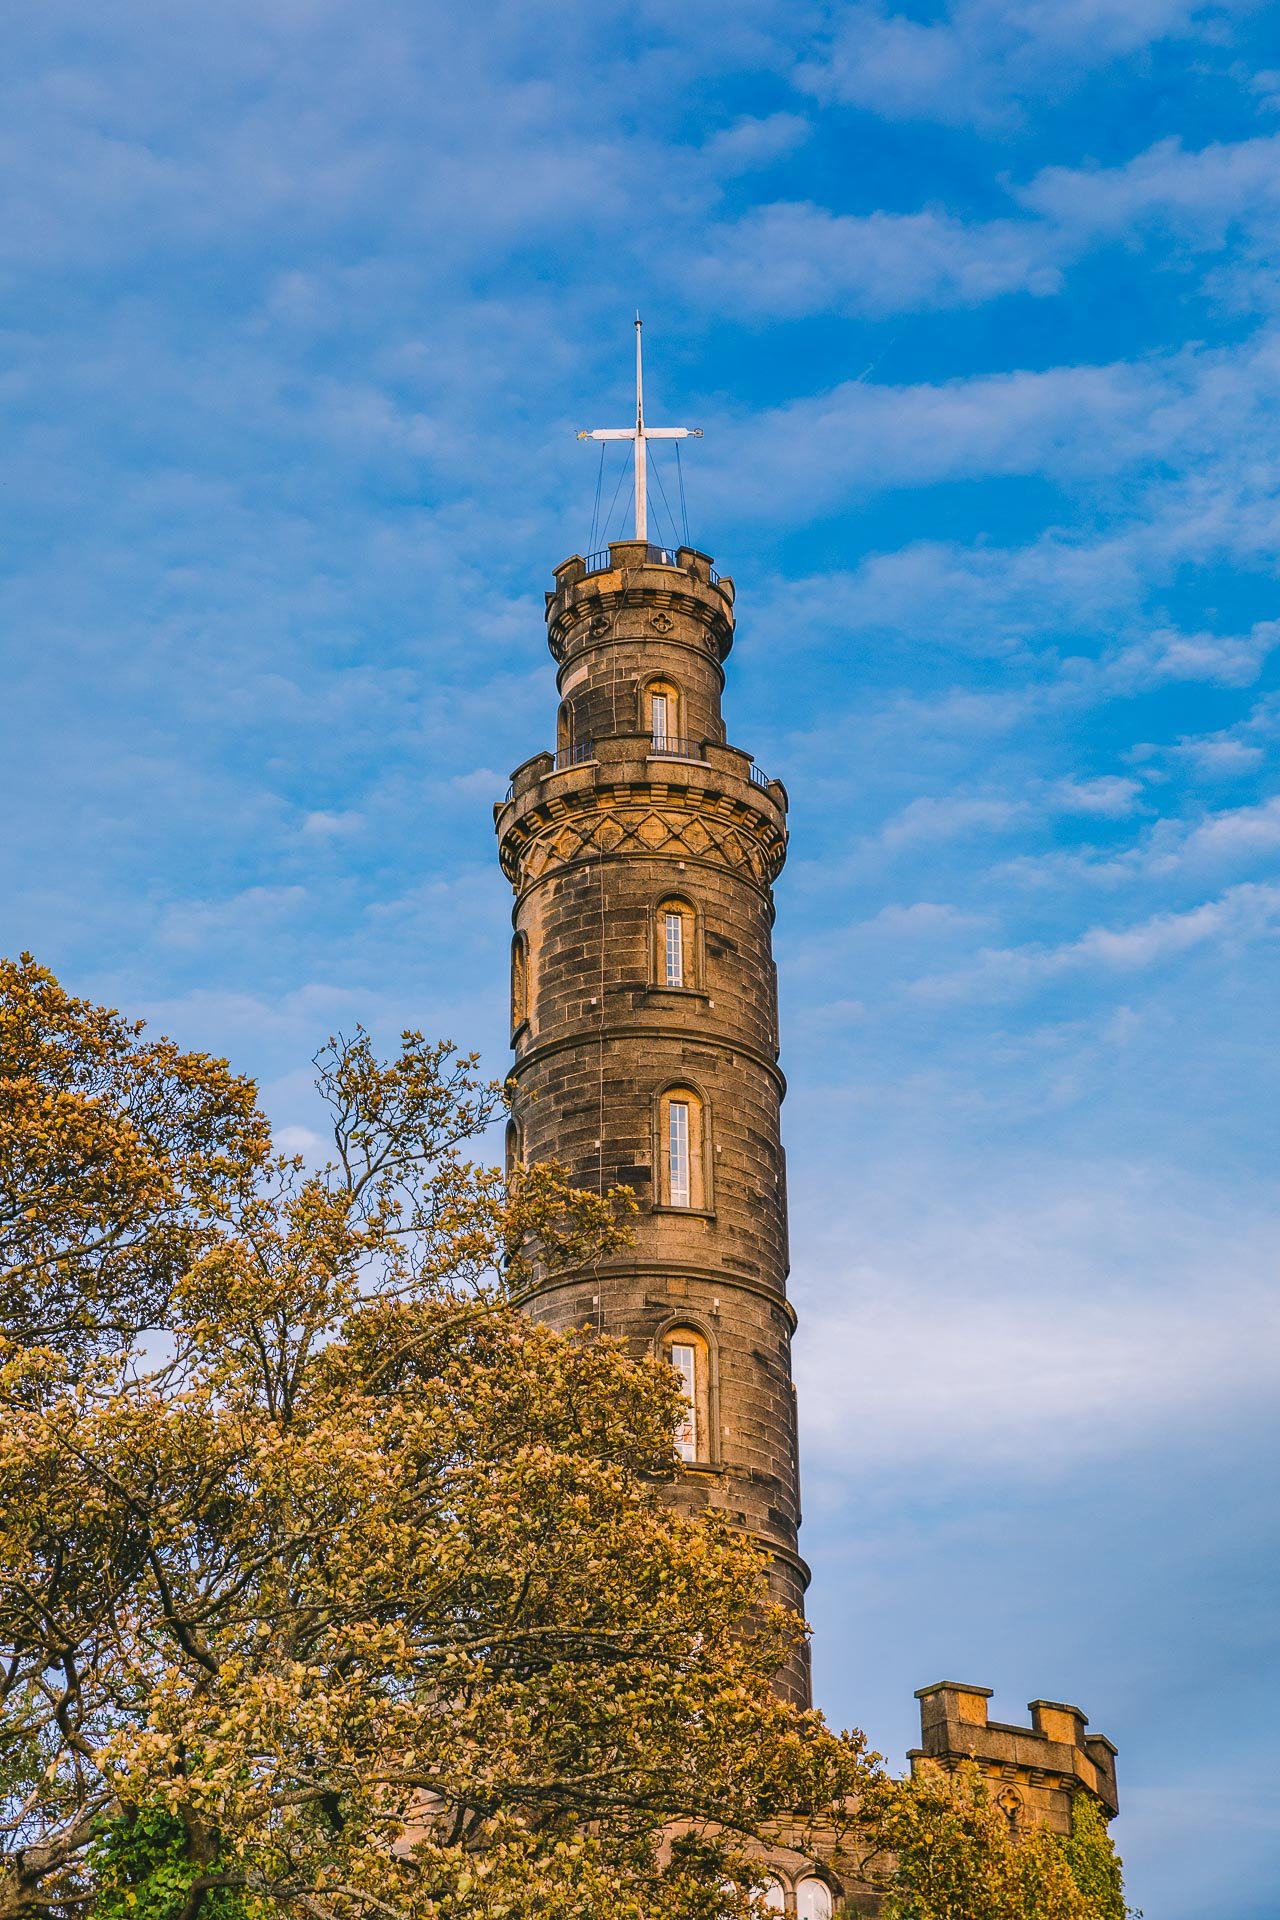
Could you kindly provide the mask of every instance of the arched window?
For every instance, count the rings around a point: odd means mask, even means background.
[[[658,985],[673,988],[688,988],[696,985],[695,916],[689,904],[677,897],[662,901],[657,909],[655,928],[655,977]]]
[[[528,1019],[528,972],[527,943],[524,934],[516,934],[511,943],[511,1029],[513,1033]]]
[[[644,699],[646,710],[645,721],[652,738],[652,747],[655,752],[678,753],[682,751],[682,717],[679,691],[673,682],[658,680],[649,683],[645,690]]]
[[[713,1456],[711,1411],[710,1351],[706,1337],[694,1328],[677,1326],[666,1330],[660,1341],[660,1354],[679,1376],[687,1407],[686,1415],[677,1426],[675,1438],[676,1451],[682,1460],[690,1463],[709,1460]]]
[[[772,1876],[766,1879],[762,1892],[766,1907],[772,1913],[784,1914],[786,1909],[785,1891],[779,1881]]]
[[[523,1152],[520,1126],[515,1117],[510,1117],[507,1122],[505,1132],[505,1170],[508,1181],[518,1165],[522,1162]]]
[[[686,1088],[672,1088],[662,1094],[659,1104],[659,1131],[660,1203],[669,1207],[707,1210],[705,1122],[703,1104],[696,1092]]]
[[[572,758],[573,736],[573,723],[572,710],[568,701],[562,701],[557,714],[557,759],[561,766],[568,764]]]
[[[807,1876],[799,1881],[796,1888],[796,1908],[797,1920],[831,1920],[832,1910],[832,1898],[830,1889],[826,1882],[813,1876]]]

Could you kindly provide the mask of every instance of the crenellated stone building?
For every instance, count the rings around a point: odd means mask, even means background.
[[[800,1493],[790,1346],[796,1318],[787,1297],[788,1252],[772,890],[787,854],[787,793],[727,739],[720,706],[734,633],[734,585],[690,546],[668,551],[636,538],[558,566],[545,614],[559,693],[555,748],[524,762],[495,813],[501,865],[514,890],[511,992],[514,1096],[507,1149],[513,1160],[560,1159],[584,1188],[632,1187],[639,1203],[632,1245],[586,1272],[548,1280],[529,1310],[558,1328],[593,1327],[665,1356],[685,1381],[689,1414],[677,1441],[686,1466],[674,1499],[683,1507],[719,1506],[767,1549],[775,1595],[802,1614],[809,1571],[799,1553]],[[1093,1792],[1109,1815],[1116,1810],[1114,1750],[1074,1709],[1036,1701],[1029,1730],[988,1722],[985,1690],[945,1683],[922,1690],[922,1745],[911,1760],[952,1766],[972,1755],[997,1785],[1008,1815],[1067,1828],[1072,1793]],[[832,1865],[780,1852],[772,1892],[779,1910],[821,1920],[843,1899],[865,1906]],[[799,1653],[782,1682],[793,1699],[809,1701],[808,1655]]]

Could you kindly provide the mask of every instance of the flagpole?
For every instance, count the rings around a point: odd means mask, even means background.
[[[701,437],[701,430],[681,427],[646,428],[643,410],[642,319],[637,311],[635,322],[636,336],[636,405],[634,426],[624,429],[581,429],[577,436],[580,440],[609,441],[633,440],[634,446],[635,538],[647,542],[647,440],[651,438],[677,441],[689,437]]]
[[[647,540],[647,492],[646,439],[643,416],[642,356],[642,322],[638,311],[635,322],[636,336],[636,408],[635,463],[635,536],[637,540]]]

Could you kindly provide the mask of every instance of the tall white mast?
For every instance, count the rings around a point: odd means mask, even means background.
[[[636,340],[636,415],[634,428],[585,430],[579,432],[577,438],[599,441],[618,440],[633,440],[634,449],[635,539],[647,541],[647,442],[651,439],[682,439],[688,437],[701,437],[701,429],[645,427],[643,410],[642,322],[638,312],[635,319]]]
[[[636,356],[636,421],[634,451],[635,473],[635,538],[647,540],[647,482],[646,441],[643,417],[642,322],[638,310],[635,322]]]

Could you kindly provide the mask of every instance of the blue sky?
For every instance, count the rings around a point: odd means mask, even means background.
[[[503,1069],[507,912],[488,812],[511,767],[552,738],[554,698],[540,615],[552,564],[589,540],[597,461],[572,430],[626,422],[633,308],[646,315],[652,416],[706,429],[684,458],[692,535],[739,584],[729,733],[790,787],[794,841],[778,915],[813,1621],[820,1702],[900,1761],[914,1734],[913,1689],[943,1676],[993,1685],[1002,1719],[1037,1694],[1076,1701],[1118,1743],[1131,1897],[1155,1920],[1261,1920],[1280,1914],[1280,1801],[1275,1782],[1278,1358],[1276,1141],[1280,675],[1280,54],[1274,12],[1183,0],[959,0],[951,10],[755,0],[455,7],[403,0],[185,0],[183,7],[59,0],[9,19],[0,132],[0,457],[4,671],[4,945],[256,1072],[288,1140],[309,1139],[308,1057],[335,1024],[447,1032]]]

